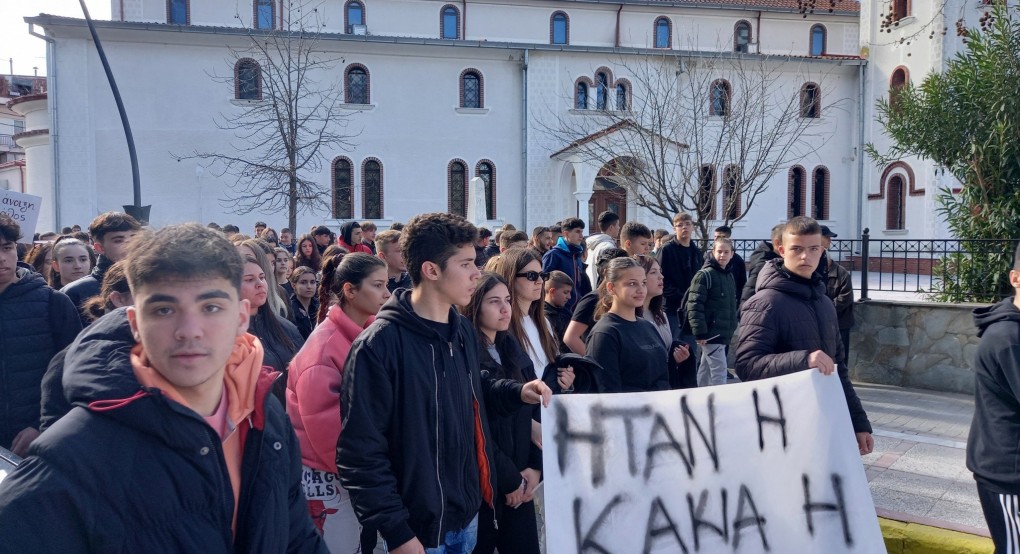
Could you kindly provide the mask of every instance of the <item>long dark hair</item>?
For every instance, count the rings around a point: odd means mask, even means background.
[[[628,257],[611,259],[606,265],[605,268],[604,276],[598,288],[598,304],[596,308],[594,319],[597,321],[604,315],[609,312],[612,307],[613,298],[608,292],[608,283],[612,282],[615,283],[620,277],[620,273],[625,270],[635,268],[641,268],[642,266],[638,261],[633,258]],[[643,307],[638,307],[636,310],[637,317],[642,317],[643,311]]]
[[[461,312],[473,325],[479,338],[487,346],[489,340],[480,327],[480,316],[484,298],[492,289],[501,284],[507,287],[509,292],[510,287],[506,280],[497,273],[487,272],[482,272],[475,289],[468,304],[461,308]],[[519,382],[525,382],[525,378],[521,368],[507,360],[502,360],[501,366],[505,369],[509,369],[512,377]],[[507,331],[497,331],[494,343],[500,343],[504,340],[513,340],[511,336],[507,336]]]
[[[287,335],[279,321],[267,297],[267,302],[258,308],[257,312],[252,318],[265,326],[272,338],[279,342],[292,352],[296,350],[294,342]],[[248,255],[244,256],[244,262],[258,265],[267,276],[267,291],[270,295],[274,292],[270,289],[271,283],[268,279],[267,263],[263,253],[255,250],[256,258]],[[261,257],[262,263],[260,263],[259,257]]]
[[[346,302],[343,293],[344,285],[349,283],[357,289],[373,272],[387,267],[385,262],[379,258],[362,252],[354,252],[339,257],[339,262],[336,267],[329,285],[329,293],[331,301],[343,307]]]
[[[655,323],[661,325],[667,322],[663,309],[664,299],[664,293],[652,298],[649,303],[649,311]],[[660,265],[660,273],[662,267],[654,256],[638,255],[635,258],[641,266],[645,269],[646,275],[649,273],[654,265]]]
[[[328,310],[331,305],[331,299],[330,292],[336,271],[344,256],[348,254],[348,250],[337,245],[333,244],[326,249],[321,258],[320,273],[320,284],[318,290],[319,309],[316,315],[317,323],[321,323],[326,317]]]
[[[317,243],[311,234],[303,234],[298,240],[295,247],[294,263],[294,267],[305,266],[313,268],[320,268],[322,260]],[[312,255],[309,257],[304,256],[302,249],[302,245],[306,240],[311,242],[312,246]]]
[[[540,345],[548,360],[555,360],[558,353],[558,348],[556,340],[548,326],[544,313],[544,302],[540,299],[532,303],[526,314],[520,312],[517,302],[514,287],[508,284],[512,306],[511,314],[510,332],[527,351],[532,348],[524,329],[522,322],[524,316],[530,317],[539,331]],[[508,283],[513,283],[516,276],[524,267],[533,261],[541,262],[536,252],[529,248],[518,248],[507,249],[499,257],[487,264],[487,268],[500,275]]]

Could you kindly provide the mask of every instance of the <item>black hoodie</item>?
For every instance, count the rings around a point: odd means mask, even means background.
[[[450,307],[448,336],[441,335],[436,326],[417,315],[410,304],[411,290],[400,290],[383,306],[374,322],[353,343],[344,366],[341,397],[342,431],[337,448],[337,464],[344,488],[348,490],[359,521],[367,527],[379,530],[391,550],[416,537],[427,548],[437,548],[447,532],[461,530],[474,518],[483,501],[492,506],[497,487],[491,450],[484,391],[479,374],[478,338],[469,321]]]
[[[967,444],[967,467],[974,473],[975,479],[996,492],[1003,494],[1020,494],[1020,310],[1015,306],[1013,298],[1007,298],[992,306],[979,308],[973,311],[973,317],[980,339],[974,363],[975,378],[975,411]]]

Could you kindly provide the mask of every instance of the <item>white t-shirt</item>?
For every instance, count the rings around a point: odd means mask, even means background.
[[[542,347],[540,331],[530,316],[526,315],[521,322],[529,344],[524,346],[533,363],[537,377],[541,379],[546,367],[550,362]],[[548,328],[549,324],[547,320],[546,323]]]

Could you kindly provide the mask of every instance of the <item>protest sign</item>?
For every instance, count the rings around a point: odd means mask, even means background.
[[[0,212],[10,218],[19,225],[23,238],[18,242],[32,243],[32,241],[41,207],[41,197],[21,193],[7,190],[0,190]]]
[[[799,553],[886,552],[838,377],[810,370],[778,378],[740,384],[664,392],[602,395],[558,395],[543,414],[544,482],[546,552],[560,554],[586,553],[617,554],[662,552]]]

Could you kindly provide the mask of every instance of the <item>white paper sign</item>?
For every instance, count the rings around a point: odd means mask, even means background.
[[[886,551],[838,377],[811,370],[769,380],[706,388],[651,393],[555,396],[543,417],[546,552],[558,554],[699,553],[827,553],[856,552],[872,554]]]
[[[23,238],[18,242],[32,243],[32,241],[41,207],[41,197],[21,193],[7,190],[0,190],[0,212],[10,218],[19,225]]]

